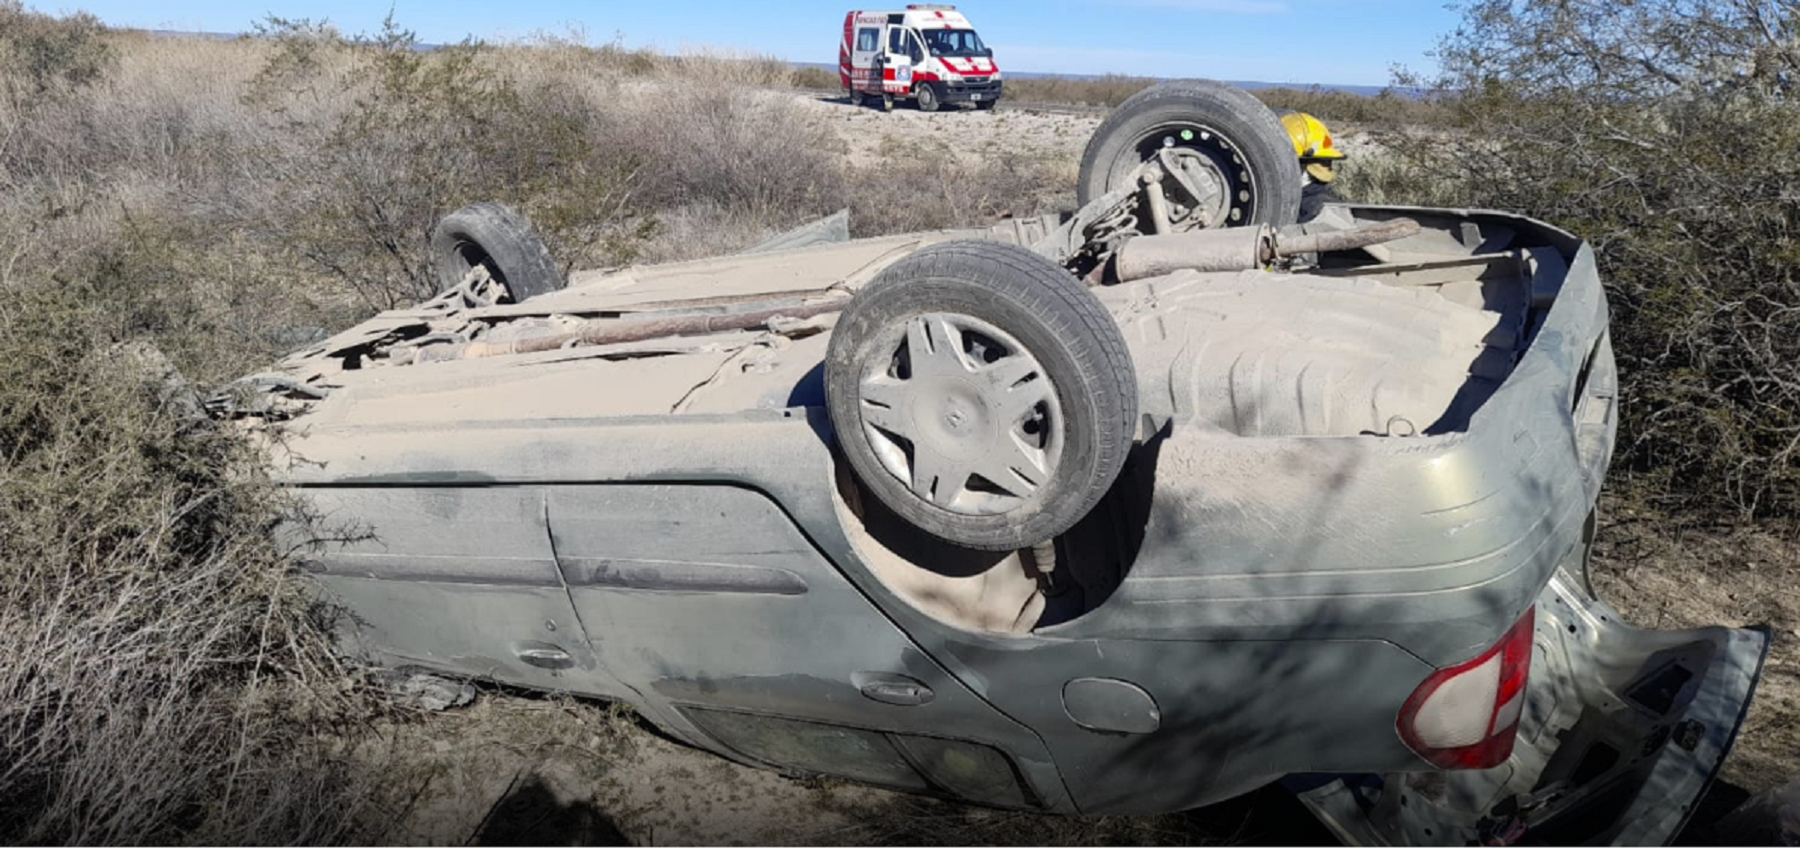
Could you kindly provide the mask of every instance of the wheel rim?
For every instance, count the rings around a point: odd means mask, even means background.
[[[459,274],[464,277],[477,266],[485,267],[493,281],[498,284],[505,295],[506,302],[518,303],[521,299],[514,291],[502,270],[489,253],[478,244],[465,239],[457,241],[453,248],[458,259]]]
[[[1015,337],[980,319],[952,313],[930,313],[911,317],[895,332],[890,333],[859,379],[858,400],[864,436],[883,468],[917,497],[944,510],[966,516],[1007,513],[1034,499],[1053,477],[1061,455],[1065,424],[1055,388],[1042,364]]]
[[[1254,220],[1263,199],[1262,179],[1244,159],[1240,146],[1214,128],[1193,122],[1175,121],[1159,124],[1140,134],[1128,149],[1115,160],[1108,173],[1107,186],[1116,188],[1137,166],[1161,158],[1167,175],[1160,186],[1174,231],[1241,225]]]
[[[935,111],[936,103],[934,94],[930,86],[921,86],[917,95],[921,109],[924,111]]]

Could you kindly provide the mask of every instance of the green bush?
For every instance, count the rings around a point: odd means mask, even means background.
[[[1670,507],[1791,518],[1800,516],[1800,250],[1800,209],[1795,193],[1800,116],[1794,85],[1800,71],[1800,3],[1783,0],[1646,0],[1630,4],[1589,0],[1480,0],[1464,7],[1464,24],[1441,44],[1442,76],[1409,81],[1443,91],[1449,126],[1392,136],[1387,166],[1346,172],[1346,191],[1517,210],[1548,220],[1588,238],[1596,251],[1613,309],[1612,334],[1623,374],[1621,440],[1616,468],[1635,494]]]

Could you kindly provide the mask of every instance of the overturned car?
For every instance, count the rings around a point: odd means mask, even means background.
[[[1750,700],[1768,639],[1754,630],[1643,631],[1628,625],[1589,589],[1585,568],[1616,425],[1617,382],[1593,254],[1576,236],[1514,214],[1348,205],[1296,227],[1300,176],[1278,120],[1241,90],[1194,80],[1150,88],[1120,107],[1097,132],[1083,161],[1080,211],[977,229],[815,243],[563,280],[522,221],[499,206],[477,205],[447,218],[436,240],[446,292],[417,308],[386,312],[246,380],[213,408],[265,434],[280,477],[316,507],[307,569],[345,615],[345,646],[373,663],[624,701],[668,734],[741,763],[1068,815],[1162,812],[1204,805],[1283,779],[1341,838],[1358,843],[1664,842],[1720,768]]]

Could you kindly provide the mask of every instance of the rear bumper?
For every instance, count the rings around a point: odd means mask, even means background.
[[[1745,717],[1770,642],[1766,630],[1713,627],[1679,631],[1641,630],[1622,623],[1612,607],[1585,594],[1567,571],[1561,569],[1540,596],[1530,690],[1517,745],[1507,764],[1479,772],[1426,772],[1289,779],[1302,801],[1348,845],[1514,844],[1664,844],[1676,835],[1718,772]]]

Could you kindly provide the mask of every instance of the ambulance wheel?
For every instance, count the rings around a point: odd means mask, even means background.
[[[848,89],[848,101],[853,107],[862,108],[865,104],[864,97],[861,92],[853,88]]]
[[[935,112],[939,110],[941,104],[938,95],[930,82],[918,84],[915,94],[917,106],[920,112]]]
[[[1119,105],[1095,132],[1084,151],[1078,178],[1078,199],[1083,205],[1128,183],[1139,166],[1154,159],[1179,169],[1181,180],[1164,177],[1161,186],[1174,231],[1230,226],[1294,224],[1298,217],[1303,179],[1291,140],[1273,111],[1240,88],[1211,80],[1177,80],[1145,88]],[[1138,219],[1148,232],[1148,209],[1139,209]]]
[[[926,247],[891,265],[857,293],[839,318],[829,341],[825,366],[826,403],[841,449],[855,475],[875,497],[914,527],[951,543],[982,550],[1015,550],[1051,540],[1084,518],[1116,480],[1132,444],[1138,406],[1135,371],[1119,325],[1093,294],[1063,268],[1023,247],[996,242],[954,241]]]
[[[430,241],[430,250],[441,290],[447,290],[460,284],[471,269],[481,265],[504,287],[511,301],[517,303],[532,297],[564,288],[565,284],[545,244],[526,219],[515,211],[499,203],[481,202],[457,210],[444,217],[435,228]]]

